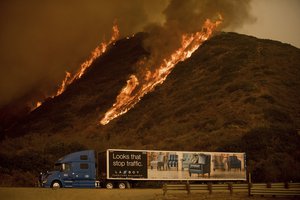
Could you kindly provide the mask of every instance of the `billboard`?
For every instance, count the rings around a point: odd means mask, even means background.
[[[123,178],[136,179],[159,180],[246,180],[246,167],[245,160],[246,158],[244,153],[224,152],[194,152],[172,151],[155,151],[147,150],[143,151],[135,150],[109,150],[109,178]]]

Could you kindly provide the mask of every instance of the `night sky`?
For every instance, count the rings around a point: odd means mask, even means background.
[[[54,90],[61,82],[65,75],[65,71],[75,71],[84,60],[89,57],[91,51],[106,38],[110,39],[111,27],[116,19],[123,37],[143,30],[153,23],[164,24],[166,13],[162,11],[169,5],[169,0],[132,0],[128,1],[116,0],[105,1],[93,0],[84,1],[78,0],[74,1],[62,0],[46,0],[42,1],[34,0],[5,0],[0,2],[0,21],[1,25],[0,34],[0,107],[33,91],[40,91],[45,94]],[[300,0],[254,0],[250,2],[241,0],[248,3],[247,9],[250,15],[246,13],[242,22],[236,19],[231,19],[231,23],[222,30],[243,33],[261,38],[274,39],[300,47],[300,11]],[[236,1],[226,1],[231,3],[236,5]],[[205,9],[206,15],[209,10]]]

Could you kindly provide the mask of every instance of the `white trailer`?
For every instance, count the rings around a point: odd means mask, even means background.
[[[104,152],[98,153],[97,163],[98,163],[97,173],[103,185],[108,188],[119,187],[130,187],[131,183],[156,181],[162,182],[173,181],[171,182],[181,181],[199,182],[220,181],[246,181],[246,157],[245,153],[235,152],[218,152],[186,151],[172,151],[150,150],[138,150],[116,149],[109,149]]]

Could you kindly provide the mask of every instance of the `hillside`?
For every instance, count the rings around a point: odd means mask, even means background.
[[[1,184],[8,185],[19,175],[18,185],[28,185],[27,178],[19,178],[24,170],[32,176],[40,170],[50,167],[54,160],[68,152],[81,149],[89,149],[102,150],[108,148],[120,148],[213,151],[245,151],[248,156],[248,166],[253,175],[254,181],[300,180],[300,176],[297,172],[300,168],[300,137],[298,133],[300,118],[300,50],[292,46],[275,41],[259,39],[234,33],[219,33],[206,42],[188,59],[178,64],[163,84],[147,95],[129,112],[104,126],[99,125],[98,121],[113,104],[116,97],[128,78],[135,70],[134,65],[138,59],[148,54],[142,47],[142,41],[147,35],[138,33],[135,37],[118,41],[101,57],[95,61],[83,78],[75,82],[60,96],[48,100],[41,106],[6,132],[1,144],[1,173],[7,181]]]

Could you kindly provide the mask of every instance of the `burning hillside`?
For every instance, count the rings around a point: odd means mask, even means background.
[[[300,50],[292,46],[273,41],[257,39],[253,37],[231,33],[220,33],[206,41],[186,60],[177,64],[162,85],[147,95],[127,113],[112,121],[105,126],[98,126],[99,113],[104,115],[126,84],[129,89],[137,87],[136,80],[132,74],[136,74],[136,64],[142,59],[149,56],[148,52],[143,49],[142,43],[147,38],[147,34],[140,33],[131,38],[119,40],[105,53],[97,59],[82,78],[69,85],[68,89],[56,98],[50,99],[7,132],[7,136],[18,136],[18,138],[8,137],[1,142],[1,153],[5,155],[3,159],[10,156],[18,149],[19,157],[24,159],[32,153],[25,153],[34,147],[36,155],[51,155],[57,152],[65,152],[69,149],[86,148],[101,150],[108,148],[161,149],[172,150],[176,149],[189,150],[224,151],[246,151],[251,161],[249,165],[254,177],[258,180],[267,180],[269,173],[279,181],[291,176],[299,177],[291,174],[296,170],[288,170],[292,173],[281,173],[281,169],[277,169],[274,158],[283,157],[285,165],[298,170],[297,166],[299,154],[299,135],[295,132],[300,121],[299,113],[300,109],[299,79],[300,73]],[[258,137],[261,143],[255,143]]]
[[[113,119],[125,113],[130,109],[146,94],[154,89],[158,84],[162,84],[170,73],[174,67],[179,61],[183,61],[191,56],[194,51],[205,41],[210,37],[211,37],[213,32],[221,22],[221,18],[214,23],[207,19],[204,24],[201,31],[199,31],[193,34],[186,34],[182,35],[181,47],[178,49],[167,58],[164,58],[162,62],[154,71],[150,71],[151,67],[146,65],[152,65],[153,63],[150,57],[148,60],[140,60],[137,65],[138,69],[142,69],[143,73],[139,74],[139,78],[135,75],[131,75],[130,79],[127,81],[127,85],[123,88],[117,98],[116,102],[110,110],[106,112],[104,117],[100,122],[103,126]]]
[[[26,118],[8,131],[8,135],[22,135],[30,133],[46,133],[50,135],[54,133],[66,133],[70,131],[79,130],[84,135],[89,128],[93,134],[102,135],[113,127],[122,129],[123,125],[122,120],[131,119],[129,123],[124,128],[128,126],[138,132],[145,131],[149,134],[154,131],[153,127],[160,127],[162,122],[169,118],[175,122],[172,126],[176,127],[188,123],[187,132],[208,131],[219,131],[234,127],[238,128],[236,134],[244,132],[256,126],[270,126],[276,122],[285,123],[292,125],[300,122],[297,114],[298,100],[297,84],[290,86],[280,92],[276,92],[279,83],[273,81],[273,74],[282,73],[278,64],[272,68],[266,66],[273,66],[275,61],[269,61],[268,55],[273,52],[272,48],[279,52],[284,51],[284,47],[247,37],[231,34],[221,34],[205,42],[190,58],[185,61],[178,63],[181,59],[175,61],[176,66],[172,72],[173,62],[165,68],[160,68],[140,76],[138,65],[146,66],[144,60],[150,57],[149,52],[145,51],[142,45],[149,35],[140,33],[131,38],[119,40],[104,54],[94,61],[93,65],[86,73],[84,77],[69,85],[67,90],[55,98],[48,99],[43,105],[34,111]],[[123,102],[119,108],[116,103],[111,109],[122,114],[137,103],[143,95],[150,91],[154,92],[149,97],[145,97],[133,110],[110,125],[106,128],[98,125],[99,116],[116,116],[109,115],[111,106],[117,96],[117,102]],[[298,73],[295,67],[286,67],[286,74],[280,75],[282,82],[298,82],[293,77]],[[284,108],[279,103],[286,96],[290,96],[288,104],[293,104],[296,109]],[[294,66],[297,61],[297,50],[288,50],[295,52],[290,55],[293,62],[279,65],[282,66]],[[158,109],[139,111],[143,107],[147,108],[155,104]],[[279,56],[276,63],[284,62],[283,56]],[[164,81],[166,82],[153,91],[154,86]],[[139,123],[134,115],[143,117]],[[192,71],[194,76],[184,74]],[[157,95],[156,99],[148,100]],[[166,79],[167,74],[172,76]],[[188,57],[189,53],[183,55]],[[291,98],[294,94],[295,98]]]
[[[163,83],[168,75],[179,61],[182,61],[191,56],[192,52],[196,50],[202,42],[208,39],[218,27],[219,31],[224,28],[236,28],[253,19],[249,12],[249,1],[236,1],[225,0],[212,2],[207,0],[197,1],[190,0],[184,1],[172,0],[167,5],[163,12],[165,19],[158,23],[148,23],[144,25],[144,31],[150,34],[143,43],[143,48],[150,54],[141,58],[135,64],[134,74],[128,75],[128,85],[123,86],[116,98],[115,102],[106,112],[103,117],[99,112],[100,123],[104,125],[116,117],[127,112],[131,108],[147,93],[153,90],[159,84]],[[34,103],[23,102],[24,105],[32,107],[31,111],[42,105],[43,101],[48,100],[47,96],[54,98],[62,94],[75,80],[79,80],[96,59],[104,53],[109,45],[113,43],[119,36],[118,26],[114,25],[111,39],[107,42],[102,43],[91,53],[91,57],[83,63],[75,73],[66,72],[65,78],[61,82],[61,84],[56,92],[51,94],[51,92],[45,90],[43,95],[31,94],[38,99],[44,95],[44,100]],[[123,27],[124,20],[120,20],[121,22],[120,26]],[[133,88],[129,87],[132,84],[136,86]],[[26,101],[32,101],[31,98]]]
[[[55,94],[51,96],[51,98],[55,98],[55,97],[60,95],[65,91],[68,86],[74,82],[74,80],[80,79],[91,65],[94,61],[96,59],[102,55],[106,51],[107,47],[117,40],[119,37],[119,30],[117,25],[115,24],[112,29],[112,34],[111,39],[107,42],[103,42],[92,51],[90,58],[80,65],[80,67],[77,72],[73,75],[69,72],[66,72],[66,75],[60,86]],[[39,101],[35,104],[37,105],[31,109],[33,110],[42,105],[42,102],[40,101]]]

